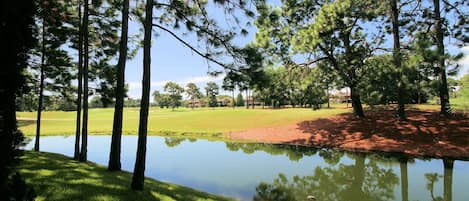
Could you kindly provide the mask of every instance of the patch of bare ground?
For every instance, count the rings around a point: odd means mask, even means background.
[[[446,117],[434,111],[422,111],[414,110],[405,112],[409,120],[405,121],[398,121],[394,111],[370,111],[366,113],[367,117],[359,119],[350,114],[344,114],[329,118],[325,118],[307,121],[280,127],[260,128],[239,132],[225,134],[230,138],[238,140],[243,140],[270,143],[279,143],[319,147],[338,148],[336,149],[364,152],[385,152],[405,154],[411,156],[420,156],[469,160],[469,115],[458,114]]]

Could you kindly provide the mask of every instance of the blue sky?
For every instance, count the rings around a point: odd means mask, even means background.
[[[151,55],[152,59],[151,66],[151,93],[155,90],[162,92],[164,83],[171,81],[176,82],[183,86],[190,82],[196,83],[202,91],[208,81],[214,81],[221,86],[223,75],[216,77],[207,76],[208,68],[207,61],[194,53],[168,34],[155,28],[153,32],[159,35],[152,38],[152,44]],[[141,49],[136,56],[131,60],[127,60],[126,73],[126,82],[129,86],[128,96],[132,98],[139,98],[141,94],[142,63],[143,57]],[[248,28],[249,33],[246,37],[240,36],[236,39],[236,44],[241,46],[248,43],[254,39],[256,28],[253,26]],[[469,45],[462,49],[466,56],[458,62],[464,66],[457,77],[459,77],[469,70]],[[137,32],[140,26],[137,22],[131,21],[129,24],[130,34]],[[185,37],[190,44],[198,44],[197,40],[194,36],[190,36]],[[219,19],[223,18],[223,14],[216,10],[214,17]],[[222,71],[222,68],[212,63],[211,67]],[[459,49],[452,47],[449,52],[455,53]],[[221,94],[232,94],[221,90]]]

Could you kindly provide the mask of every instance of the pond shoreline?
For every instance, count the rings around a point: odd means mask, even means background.
[[[460,160],[469,160],[469,117],[466,115],[457,115],[450,117],[444,117],[433,111],[421,111],[415,110],[411,111],[407,111],[408,121],[397,121],[393,111],[368,112],[366,118],[360,119],[356,118],[351,114],[343,114],[328,118],[324,118],[292,124],[287,126],[264,128],[258,128],[240,132],[226,133],[227,138],[234,140],[243,140],[257,142],[276,144],[285,144],[307,146],[319,148],[330,148],[347,151],[360,152],[388,153],[394,155],[401,155],[404,157],[423,157],[438,158]]]

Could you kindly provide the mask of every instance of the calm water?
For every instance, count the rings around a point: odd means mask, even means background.
[[[251,200],[255,197],[263,199],[278,200],[306,200],[307,195],[314,195],[319,201],[384,200],[419,200],[423,201],[438,200],[469,201],[469,162],[463,161],[444,161],[440,159],[405,159],[374,154],[363,154],[281,145],[231,143],[148,136],[147,152],[146,176],[160,180],[187,186],[211,193],[229,196],[241,200]],[[110,136],[89,136],[88,159],[99,164],[106,165],[109,156]],[[73,156],[74,142],[74,136],[41,137],[41,150]],[[122,168],[129,171],[133,170],[137,140],[137,136],[123,136],[122,143]],[[25,148],[32,149],[33,139]]]

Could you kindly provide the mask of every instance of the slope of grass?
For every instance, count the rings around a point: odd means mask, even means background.
[[[339,108],[331,109],[313,110],[304,108],[271,110],[271,109],[219,108],[212,109],[206,108],[192,110],[187,108],[181,108],[174,111],[170,109],[150,108],[148,131],[149,135],[171,135],[173,134],[200,135],[204,134],[213,137],[218,137],[221,133],[238,131],[261,127],[280,126],[305,120],[309,120],[321,117],[328,117],[349,111],[351,109]],[[41,135],[71,135],[75,133],[75,112],[48,111],[43,113],[41,128]],[[110,108],[106,109],[90,109],[89,114],[89,125],[88,129],[90,134],[111,134],[112,130],[113,113],[113,109]],[[136,134],[138,130],[139,108],[124,108],[124,115],[123,134]],[[19,126],[22,131],[27,135],[34,135],[36,126],[36,112],[18,112]]]
[[[185,187],[162,182],[147,178],[145,180],[145,186],[143,191],[136,191],[130,190],[131,174],[127,172],[108,172],[105,167],[92,163],[79,163],[62,155],[49,153],[39,153],[30,151],[26,151],[22,162],[19,167],[20,171],[28,183],[34,188],[38,201],[45,200],[49,201],[60,200],[78,200],[82,201],[95,200],[111,200],[115,201],[122,200],[136,200],[140,201],[161,200],[229,200],[228,198],[209,194]]]

